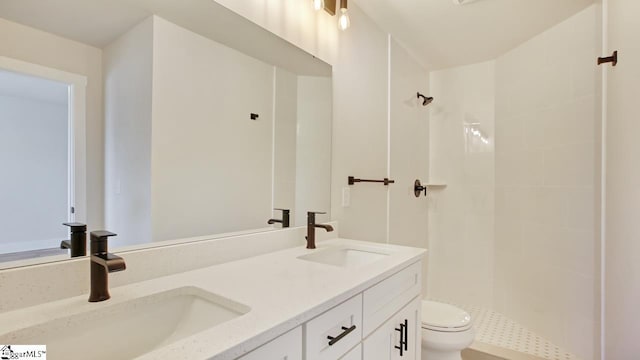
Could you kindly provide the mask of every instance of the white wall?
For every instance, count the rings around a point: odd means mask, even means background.
[[[297,120],[298,80],[296,75],[292,73],[275,67],[275,103],[274,131],[273,176],[273,207],[293,210],[296,205],[296,136]],[[282,211],[273,211],[273,218],[282,219]],[[291,226],[296,223],[296,216],[293,211],[290,215]],[[279,223],[276,227],[283,226]],[[301,221],[305,220],[303,216]]]
[[[430,73],[431,93],[435,99],[431,107],[430,130],[430,177],[433,182],[447,185],[446,189],[433,191],[430,197],[428,273],[427,297],[462,304],[491,307],[492,303],[494,251],[494,194],[495,96],[495,61],[483,63],[434,72]]]
[[[598,192],[599,137],[599,101],[597,89],[597,67],[593,60],[598,56],[597,9],[595,4],[497,59],[496,136],[496,258],[495,304],[497,309],[585,359],[593,359],[596,350],[598,296],[596,250],[598,246],[596,213]]]
[[[112,43],[104,49],[105,123],[105,227],[119,236],[111,240],[111,246],[116,247],[124,245],[147,243],[151,242],[151,127],[152,115],[151,111],[153,56],[153,17],[150,17]]]
[[[606,297],[605,334],[606,338],[605,355],[608,360],[628,360],[637,359],[640,352],[638,312],[637,307],[640,301],[640,227],[638,216],[640,212],[640,172],[638,165],[640,121],[638,123],[638,79],[640,79],[640,44],[637,38],[640,28],[637,16],[640,12],[640,3],[632,0],[609,0],[604,2],[608,7],[608,55],[614,50],[619,50],[620,58],[617,67],[606,66],[608,74],[608,108],[606,141],[607,147],[606,166]]]
[[[389,156],[388,177],[397,182],[389,187],[388,222],[389,242],[394,244],[427,248],[427,225],[429,200],[423,196],[416,198],[414,194],[414,184],[416,179],[420,179],[423,183],[429,183],[429,107],[422,106],[422,100],[417,99],[417,92],[430,96],[427,71],[414,59],[393,39],[389,37],[389,72],[390,76],[389,93],[389,136],[388,140]],[[428,279],[425,272],[422,279]],[[425,263],[424,270],[428,269]]]
[[[0,55],[73,73],[86,76],[88,80],[86,91],[87,100],[86,115],[86,155],[87,223],[90,229],[95,229],[103,227],[104,209],[103,203],[104,193],[104,158],[102,90],[101,50],[38,30],[15,23],[0,19],[0,51]]]
[[[0,252],[5,253],[58,247],[61,241],[68,238],[68,229],[61,224],[68,219],[68,114],[66,103],[56,103],[23,97],[0,96],[0,162],[3,174],[0,179],[0,227],[4,230],[0,239]]]
[[[271,217],[272,187],[273,67],[201,36],[156,17],[154,23],[153,66],[153,104],[152,149],[152,237],[155,241],[265,227],[266,221]],[[250,120],[250,113],[260,114],[257,121]]]
[[[297,80],[297,96],[296,155],[295,171],[296,175],[295,190],[295,226],[301,226],[306,224],[306,211],[326,212],[326,215],[319,215],[315,218],[318,223],[330,221],[331,217],[331,183],[326,179],[330,179],[331,169],[331,150],[332,82],[332,78],[322,77],[299,76]]]
[[[350,187],[350,207],[342,207],[342,189],[348,186],[347,181],[348,176],[369,179],[381,179],[388,176],[388,39],[386,34],[356,6],[350,3],[351,27],[339,36],[338,57],[333,61],[334,97],[334,109],[332,141],[332,195],[331,202],[333,219],[341,223],[341,236],[348,238],[363,239],[370,241],[387,242],[387,196],[388,188],[380,184],[359,183]]]

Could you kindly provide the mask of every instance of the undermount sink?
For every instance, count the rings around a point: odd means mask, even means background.
[[[297,259],[341,267],[358,267],[369,264],[389,256],[389,253],[374,248],[364,247],[346,247],[341,246],[337,247],[333,247],[317,251],[311,254],[300,256]]]
[[[20,330],[0,337],[0,343],[11,344],[47,344],[47,354],[53,358],[76,359],[131,359],[144,354],[238,317],[250,311],[249,307],[194,287],[182,287],[98,309],[55,320]]]

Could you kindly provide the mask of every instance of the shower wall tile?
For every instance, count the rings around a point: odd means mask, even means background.
[[[599,169],[599,145],[597,140],[599,123],[597,67],[592,63],[597,54],[596,19],[598,8],[594,5],[496,59],[496,160],[495,164],[496,204],[495,230],[494,307],[514,319],[585,359],[594,359],[597,340],[597,250],[596,224]]]
[[[432,72],[430,78],[431,93],[438,100],[432,105],[430,120],[430,182],[447,184],[447,189],[431,192],[429,196],[429,240],[427,297],[458,303],[470,303],[490,307],[493,300],[494,243],[495,239],[495,147],[495,61],[452,69]]]

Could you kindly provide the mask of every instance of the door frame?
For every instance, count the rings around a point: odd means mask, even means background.
[[[87,202],[86,197],[86,97],[87,76],[72,73],[3,56],[0,56],[0,69],[38,77],[63,83],[68,84],[68,206],[68,221],[76,221],[86,223]]]

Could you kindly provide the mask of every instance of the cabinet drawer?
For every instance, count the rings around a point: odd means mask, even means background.
[[[395,274],[366,290],[363,294],[363,334],[365,337],[382,324],[420,293],[421,287],[421,262],[417,262]]]
[[[305,345],[306,360],[334,360],[339,358],[361,341],[362,337],[362,295],[358,295],[352,298],[311,320],[305,324]],[[333,340],[329,339],[330,336]]]

